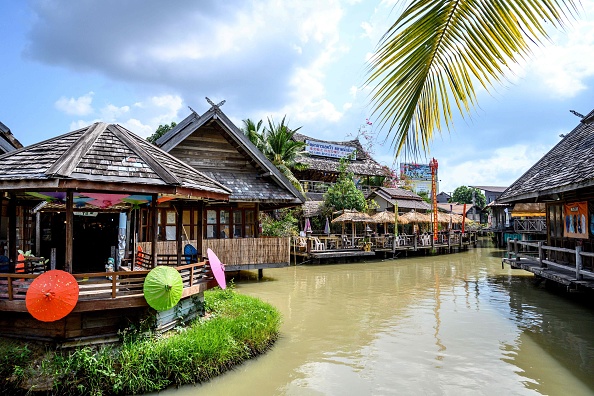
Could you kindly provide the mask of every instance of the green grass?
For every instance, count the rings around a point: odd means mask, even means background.
[[[30,378],[50,379],[52,386],[52,394],[89,394],[93,395],[136,394],[160,390],[173,385],[180,385],[206,381],[226,371],[245,360],[264,352],[272,345],[278,336],[281,319],[280,314],[274,307],[257,299],[230,291],[214,290],[205,293],[207,319],[196,320],[193,324],[163,336],[154,336],[127,335],[121,345],[96,348],[86,347],[66,352],[23,349],[24,344],[6,340],[0,341],[1,389],[21,389],[22,393],[35,387]]]

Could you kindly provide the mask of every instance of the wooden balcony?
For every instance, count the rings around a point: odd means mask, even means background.
[[[514,221],[514,231],[517,233],[546,233],[546,218],[528,219],[518,219],[517,217]]]

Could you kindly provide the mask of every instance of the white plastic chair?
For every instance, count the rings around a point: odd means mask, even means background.
[[[326,250],[326,247],[324,243],[320,242],[320,241],[317,237],[313,237],[314,246],[313,250],[317,250],[315,251],[322,250]]]

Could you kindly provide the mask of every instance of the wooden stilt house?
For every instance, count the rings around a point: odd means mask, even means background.
[[[199,250],[205,251],[208,247],[220,253],[221,261],[225,263],[227,269],[260,269],[287,266],[290,261],[290,238],[261,238],[259,226],[259,212],[300,205],[304,202],[304,197],[256,147],[245,136],[221,110],[218,106],[214,105],[202,115],[192,113],[166,134],[158,139],[157,145],[173,156],[186,163],[227,188],[231,191],[228,202],[206,201],[200,210],[192,214],[202,219],[202,227],[189,230],[190,238],[198,238]]]
[[[89,126],[0,156],[0,189],[2,210],[7,216],[7,238],[1,257],[4,264],[0,277],[0,334],[62,342],[114,336],[132,320],[141,318],[149,310],[141,289],[148,270],[159,264],[174,266],[182,275],[184,282],[182,304],[191,304],[189,297],[201,294],[207,287],[210,279],[197,253],[190,257],[181,255],[184,245],[197,242],[186,240],[183,228],[187,208],[202,207],[205,201],[228,201],[230,190],[118,125],[97,123]],[[49,269],[61,269],[73,274],[79,284],[80,291],[78,303],[72,312],[63,319],[49,323],[36,321],[27,311],[25,297],[32,280]],[[157,251],[159,240],[172,236],[169,255]],[[146,244],[141,260],[136,253],[139,239]],[[114,272],[105,273],[109,258],[115,259]],[[175,324],[175,320],[166,320],[158,325],[162,328]],[[20,263],[18,250],[31,251]],[[201,227],[198,222],[191,227]]]
[[[521,268],[526,262],[527,268],[543,277],[547,273],[556,273],[556,281],[570,286],[583,285],[589,279],[591,283],[594,278],[594,165],[590,155],[594,147],[594,110],[581,120],[578,126],[569,133],[534,165],[508,188],[495,202],[517,206],[521,203],[544,203],[546,207],[546,240],[515,243],[509,246],[511,259],[507,262]],[[537,250],[535,261],[522,256],[524,250]],[[569,275],[558,275],[569,271]]]

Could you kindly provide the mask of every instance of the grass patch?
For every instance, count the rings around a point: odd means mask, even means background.
[[[188,326],[163,335],[126,334],[120,346],[84,347],[67,351],[58,351],[11,340],[0,340],[0,367],[2,388],[23,394],[33,390],[46,390],[52,394],[88,394],[92,395],[119,394],[137,394],[161,390],[167,387],[206,381],[224,372],[250,358],[266,351],[278,337],[281,319],[280,314],[274,307],[255,298],[238,294],[233,291],[216,289],[205,293],[205,304],[208,319],[198,319]]]

